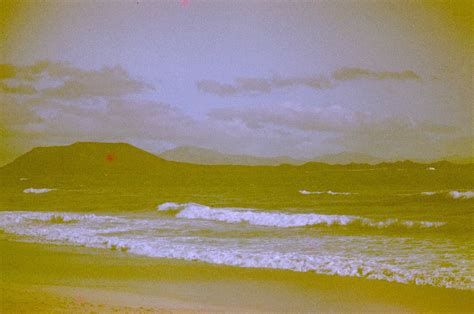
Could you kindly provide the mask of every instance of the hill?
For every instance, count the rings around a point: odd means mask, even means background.
[[[102,143],[80,142],[66,146],[38,147],[19,157],[9,164],[0,168],[0,210],[104,210],[108,211],[153,209],[158,204],[166,202],[194,202],[213,205],[225,202],[226,206],[280,208],[309,207],[330,204],[325,196],[309,198],[297,192],[303,189],[310,191],[338,191],[359,193],[366,191],[373,193],[391,193],[395,190],[423,189],[427,191],[452,190],[472,190],[474,177],[467,175],[474,172],[474,165],[457,165],[445,161],[431,164],[424,164],[406,161],[392,163],[386,162],[375,165],[363,164],[331,165],[324,163],[312,162],[299,166],[285,164],[277,166],[213,165],[198,165],[168,161],[126,143]],[[49,189],[51,193],[24,193],[24,190],[33,189]]]
[[[466,165],[458,165],[445,161],[433,163],[419,163],[411,161],[384,162],[373,164],[377,161],[376,157],[361,154],[347,153],[332,155],[327,155],[319,159],[327,162],[312,161],[301,165],[290,165],[296,160],[286,157],[265,158],[241,155],[229,155],[221,154],[211,150],[185,147],[166,152],[158,156],[126,143],[78,142],[67,146],[60,146],[38,147],[17,158],[12,162],[0,168],[0,175],[28,176],[47,177],[52,175],[59,176],[77,175],[100,176],[111,174],[134,174],[138,179],[142,174],[155,175],[167,176],[167,181],[182,175],[184,181],[191,173],[205,176],[212,173],[221,179],[225,176],[231,176],[236,173],[251,173],[255,175],[268,172],[277,173],[301,172],[297,169],[328,169],[342,170],[367,169],[385,169],[389,168],[404,169],[450,168],[455,167],[472,168],[474,164]],[[366,162],[362,163],[353,162],[355,157]],[[163,158],[174,159],[178,161],[167,160]],[[268,165],[280,165],[272,167]]]
[[[330,164],[348,164],[352,163],[365,164],[376,164],[386,161],[382,158],[376,157],[370,155],[354,152],[343,152],[335,154],[328,154],[319,156],[312,159],[313,162],[318,162]]]
[[[454,156],[449,156],[443,159],[445,160],[453,163],[460,164],[470,164],[474,163],[474,156],[470,156],[470,157],[465,156],[453,155]]]
[[[291,164],[295,165],[304,163],[302,161],[285,156],[273,157],[260,157],[245,155],[239,155],[225,154],[214,150],[191,146],[183,146],[163,152],[159,155],[161,158],[172,161],[206,165],[270,165]]]
[[[107,143],[85,142],[78,142],[67,146],[60,146],[38,147],[17,158],[12,162],[1,168],[1,173],[5,175],[11,174],[18,175],[27,176],[31,174],[40,175],[64,174],[107,173],[134,172],[140,173],[161,168],[170,163],[148,152],[126,143]]]

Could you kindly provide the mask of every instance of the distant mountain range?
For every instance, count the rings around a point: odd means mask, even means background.
[[[210,150],[191,147],[184,147],[168,151],[158,156],[126,143],[113,143],[79,142],[66,146],[37,147],[17,158],[12,162],[0,168],[0,175],[26,176],[33,175],[48,177],[49,175],[78,174],[109,174],[132,173],[137,175],[154,173],[170,177],[178,175],[185,176],[190,171],[206,172],[212,169],[221,169],[238,166],[255,165],[261,166],[278,165],[297,168],[332,169],[358,169],[395,167],[396,168],[416,168],[425,169],[429,167],[438,168],[456,166],[448,161],[442,161],[428,164],[409,161],[387,162],[380,162],[382,159],[367,155],[354,153],[344,153],[332,155],[324,155],[308,163],[288,157],[279,157],[269,158],[240,155],[227,155]],[[250,169],[246,171],[254,171]]]
[[[474,156],[468,157],[456,155],[452,155],[454,156],[449,156],[443,159],[445,160],[453,163],[460,164],[469,164],[474,163]]]
[[[352,163],[347,165],[310,162],[300,165],[283,164],[278,166],[218,165],[206,165],[169,161],[126,143],[110,143],[80,142],[66,146],[37,147],[0,168],[0,189],[3,193],[0,204],[0,210],[68,210],[72,208],[85,211],[101,209],[108,211],[153,209],[158,204],[171,201],[180,202],[196,201],[205,204],[230,200],[235,207],[262,206],[263,202],[279,208],[294,207],[294,199],[302,195],[297,192],[304,188],[313,191],[357,191],[369,189],[412,189],[416,186],[425,186],[427,191],[446,189],[452,185],[459,187],[472,187],[472,177],[465,174],[474,173],[474,164],[458,165],[445,161],[427,164],[410,161],[384,162],[374,165],[366,163]],[[345,162],[351,154],[342,154],[319,159],[333,162]],[[225,155],[212,162],[242,162],[241,159],[225,159]],[[247,158],[246,162],[267,162],[267,160]],[[40,194],[26,192],[32,190],[52,192]],[[371,162],[375,160],[360,155],[356,157]],[[269,159],[273,163],[289,160],[288,159]],[[314,206],[305,199],[301,206]],[[195,158],[194,162],[204,162]]]
[[[348,164],[352,163],[367,164],[377,164],[386,161],[385,159],[365,154],[353,152],[343,152],[335,154],[328,154],[319,156],[312,159],[311,161],[316,162],[320,162],[330,164]]]
[[[236,155],[220,153],[220,152],[209,149],[191,146],[182,146],[164,152],[158,155],[160,157],[164,159],[173,161],[197,164],[210,165],[272,165],[289,164],[296,165],[305,163],[306,162],[286,156],[270,157],[261,157],[246,155]]]
[[[336,164],[345,165],[353,163],[358,164],[368,164],[372,165],[384,162],[394,162],[397,160],[390,160],[361,153],[355,152],[344,152],[333,154],[327,154],[319,156],[306,160],[293,158],[288,156],[268,157],[260,157],[248,155],[242,155],[226,154],[210,149],[191,146],[182,146],[157,154],[161,158],[172,161],[208,165],[278,165],[282,164],[297,165],[301,165],[310,162],[315,162],[336,165]],[[463,159],[458,156],[454,156],[447,160],[454,163],[470,163],[474,162],[474,158],[467,158]],[[435,162],[433,161],[421,161],[417,160],[417,162],[426,163]]]

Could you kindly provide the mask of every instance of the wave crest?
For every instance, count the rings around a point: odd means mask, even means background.
[[[36,193],[34,194],[46,193],[54,190],[56,189],[44,188],[28,188],[24,190],[23,189],[23,193]]]
[[[126,215],[112,216],[78,213],[36,212],[11,212],[0,212],[0,230],[25,237],[29,242],[32,238],[35,242],[79,245],[96,248],[101,248],[158,258],[168,258],[189,260],[243,267],[286,269],[305,272],[309,271],[321,274],[362,277],[372,279],[463,289],[473,289],[473,278],[469,261],[439,246],[422,240],[414,251],[413,244],[406,244],[406,240],[389,237],[374,239],[370,237],[307,237],[271,238],[205,237],[189,236],[184,232],[195,222],[182,224],[178,219],[163,219],[147,212],[145,216]],[[207,206],[191,203],[166,203],[159,206],[158,210],[165,212],[174,210],[179,214],[191,207],[196,210],[213,209]],[[255,214],[262,213],[258,211],[228,208],[219,208],[223,210]],[[344,216],[349,221],[363,218],[354,216]],[[161,233],[161,229],[168,229],[172,232]]]
[[[309,195],[313,194],[318,195],[324,194],[331,195],[351,195],[356,194],[358,193],[344,192],[335,192],[330,190],[326,191],[314,191],[300,190],[299,193],[305,195]]]
[[[452,191],[448,193],[451,198],[458,199],[469,199],[474,197],[474,192],[472,191],[461,192],[459,191]]]
[[[444,222],[413,221],[409,220],[391,219],[380,220],[380,221],[358,216],[342,215],[327,215],[310,213],[308,214],[298,214],[278,212],[268,212],[237,208],[214,208],[207,206],[194,203],[168,203],[160,204],[157,208],[158,211],[177,211],[176,217],[187,219],[199,219],[226,222],[229,223],[248,223],[252,225],[286,228],[291,227],[318,226],[316,225],[335,226],[362,225],[362,226],[376,228],[400,227],[409,228],[434,228],[439,227],[445,224]]]
[[[432,192],[433,191],[427,192],[421,192],[421,195],[428,196],[440,195],[444,195],[449,198],[456,199],[469,199],[474,198],[474,191],[463,191],[465,192],[453,190],[455,191],[444,192],[446,191]]]

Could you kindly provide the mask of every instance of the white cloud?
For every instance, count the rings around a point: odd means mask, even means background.
[[[398,71],[377,71],[361,68],[342,68],[335,71],[328,78],[322,75],[302,77],[288,77],[284,78],[279,76],[274,76],[270,78],[256,78],[246,77],[236,78],[233,85],[219,82],[214,80],[201,80],[196,83],[197,88],[202,91],[208,93],[215,94],[219,96],[228,96],[246,93],[270,93],[272,90],[291,87],[301,86],[313,89],[320,89],[333,88],[338,83],[336,82],[360,79],[381,80],[397,80],[401,81],[414,80],[421,80],[420,76],[412,70]]]
[[[98,70],[84,70],[74,67],[67,63],[61,62],[57,62],[41,61],[29,66],[0,65],[0,91],[5,93],[18,94],[28,94],[43,95],[54,98],[75,99],[90,97],[118,97],[141,92],[153,89],[153,87],[147,83],[133,78],[120,66],[110,67],[104,67]],[[55,87],[39,88],[43,84],[47,84],[55,83]],[[16,81],[16,85],[9,84]]]

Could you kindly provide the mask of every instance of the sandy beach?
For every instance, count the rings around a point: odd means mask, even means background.
[[[166,259],[155,259],[137,256],[122,252],[67,246],[27,243],[1,239],[1,291],[1,313],[101,312],[118,312],[144,313],[149,312],[324,312],[382,312],[403,313],[430,312],[472,312],[474,305],[472,292],[423,286],[406,285],[372,280],[326,276],[280,270],[248,269]]]
[[[308,0],[304,1],[128,0],[0,0],[0,314],[83,313],[474,313],[474,145],[472,76],[473,0]]]

